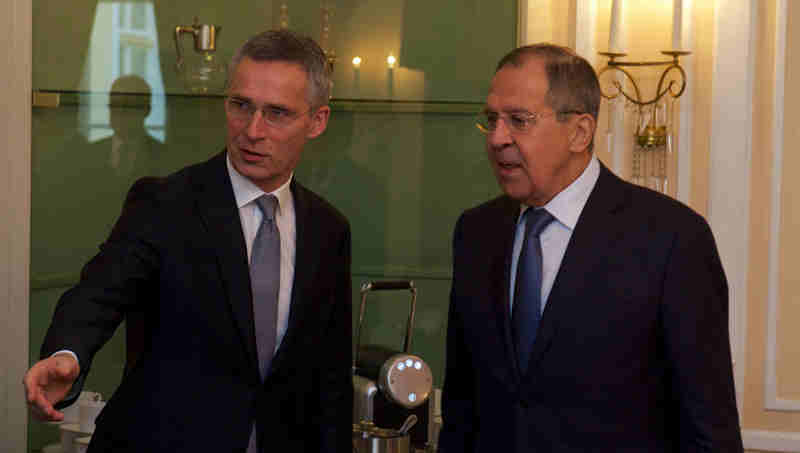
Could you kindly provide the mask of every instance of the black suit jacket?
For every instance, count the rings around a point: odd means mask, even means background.
[[[257,421],[259,438],[284,451],[349,451],[352,422],[350,232],[347,220],[326,202],[294,181],[291,186],[296,212],[296,262],[288,329],[264,383],[259,377],[246,246],[223,152],[207,162],[192,166],[165,178],[140,182],[132,189],[133,193],[109,240],[86,266],[79,284],[65,293],[60,300],[42,348],[43,357],[63,348],[78,353],[82,373],[74,390],[79,390],[97,350],[104,344],[127,313],[143,312],[145,331],[142,353],[98,418],[90,451],[219,452],[245,451],[253,421]]]
[[[453,243],[454,270],[447,340],[446,379],[443,394],[443,429],[440,439],[441,452],[483,452],[742,452],[742,446],[734,390],[729,342],[727,284],[710,229],[703,218],[673,199],[622,181],[602,166],[600,176],[575,227],[546,304],[526,375],[519,373],[511,338],[508,294],[510,259],[519,204],[504,195],[464,213],[456,225]]]

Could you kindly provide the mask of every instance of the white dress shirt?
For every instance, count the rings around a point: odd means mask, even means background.
[[[541,310],[543,311],[568,244],[579,217],[600,174],[600,167],[597,158],[593,155],[589,163],[580,176],[568,186],[549,201],[544,207],[555,219],[540,233],[540,240],[542,248],[542,265]],[[525,233],[526,221],[522,214],[531,207],[523,204],[520,208],[520,215],[518,219],[513,246],[510,281],[509,296],[510,303],[509,312],[513,314],[514,292],[518,260],[520,255]]]
[[[280,235],[280,281],[275,349],[279,347],[288,327],[289,311],[295,270],[296,236],[296,220],[294,202],[290,187],[293,176],[290,176],[289,180],[275,191],[268,193],[276,196],[278,203],[275,214],[275,219]],[[232,167],[229,155],[226,160],[229,173],[235,196],[247,249],[249,263],[253,243],[263,216],[254,200],[266,193]]]

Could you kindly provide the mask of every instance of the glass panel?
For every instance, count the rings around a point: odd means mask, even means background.
[[[497,61],[514,44],[516,17],[515,2],[496,3],[477,0],[442,0],[433,6],[426,0],[392,1],[388,0],[266,1],[240,1],[221,9],[215,0],[156,2],[142,0],[108,1],[74,0],[67,5],[56,0],[34,0],[34,52],[33,85],[38,90],[109,91],[112,81],[122,75],[135,73],[146,80],[154,94],[191,92],[175,69],[178,49],[175,44],[175,26],[191,26],[195,17],[198,23],[219,26],[216,50],[207,56],[223,67],[239,44],[257,32],[279,23],[282,9],[292,29],[325,41],[324,47],[334,56],[334,99],[387,99],[482,102],[487,82]],[[193,50],[191,33],[182,33],[179,41],[182,53],[187,60],[199,60],[202,56]],[[357,69],[351,61],[357,56],[362,60]],[[394,67],[390,69],[386,58],[395,57]]]
[[[318,39],[334,59],[333,113],[326,133],[309,143],[295,177],[338,207],[350,219],[353,236],[353,285],[355,306],[362,281],[384,279],[414,279],[419,289],[418,312],[412,350],[431,364],[437,386],[443,381],[444,339],[450,279],[450,249],[452,228],[460,212],[499,193],[484,156],[483,138],[472,125],[473,114],[481,109],[496,61],[515,45],[516,2],[490,2],[479,0],[356,0],[236,1],[221,8],[216,0],[145,1],[33,0],[33,89],[58,95],[59,107],[33,109],[31,299],[31,361],[36,360],[47,324],[60,294],[77,280],[82,265],[95,253],[119,214],[128,189],[135,180],[146,175],[167,175],[187,165],[205,160],[224,149],[225,131],[221,91],[225,68],[236,47],[252,35],[285,21],[290,28]],[[408,300],[403,296],[374,298],[366,339],[395,347],[403,331],[385,327],[404,324]],[[86,387],[110,397],[119,382],[124,364],[124,336],[119,332],[95,359]],[[193,27],[196,23],[219,26],[215,52],[196,53],[191,33],[182,33],[179,39],[184,71],[178,72],[175,26]],[[58,427],[31,422],[30,446],[34,451],[58,441]],[[187,84],[186,70],[201,64],[216,69],[217,79],[205,87]],[[391,54],[396,59],[392,68],[386,60]],[[400,302],[380,303],[392,297]]]

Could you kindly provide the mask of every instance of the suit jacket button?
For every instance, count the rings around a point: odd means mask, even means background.
[[[529,406],[528,402],[524,400],[520,400],[519,403],[520,407],[523,409],[528,409],[529,407]]]

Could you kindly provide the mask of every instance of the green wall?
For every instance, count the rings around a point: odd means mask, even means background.
[[[308,145],[295,177],[334,203],[351,221],[353,236],[353,296],[355,320],[362,282],[385,279],[413,279],[418,289],[417,313],[412,350],[431,364],[438,387],[443,381],[445,329],[449,290],[452,228],[460,212],[499,193],[485,159],[481,134],[473,127],[473,117],[481,108],[496,61],[515,44],[516,2],[389,0],[337,0],[333,10],[330,46],[336,53],[331,121],[326,133]],[[32,363],[38,359],[38,351],[58,297],[76,280],[81,266],[95,253],[120,211],[125,194],[134,180],[145,175],[166,175],[188,164],[204,160],[223,149],[225,134],[221,95],[191,95],[174,70],[175,49],[171,34],[176,24],[190,25],[195,14],[204,22],[222,25],[216,56],[223,64],[241,41],[276,22],[281,1],[240,2],[220,8],[213,1],[132,2],[117,4],[111,2],[38,0],[34,2],[33,84],[36,90],[52,91],[60,96],[59,108],[33,108],[30,341]],[[406,292],[371,293],[364,341],[399,347],[410,299]],[[110,397],[120,380],[124,363],[124,328],[96,357],[85,387]],[[319,1],[289,1],[290,28],[319,37]],[[31,421],[30,448],[35,451],[58,440],[58,427]],[[127,74],[137,74],[150,85],[124,84],[111,89],[113,80]],[[385,59],[390,52],[399,59],[394,69],[386,68]],[[115,148],[114,133],[134,145]],[[349,62],[356,54],[364,59],[357,70]],[[184,38],[184,52],[191,52],[189,37]]]

